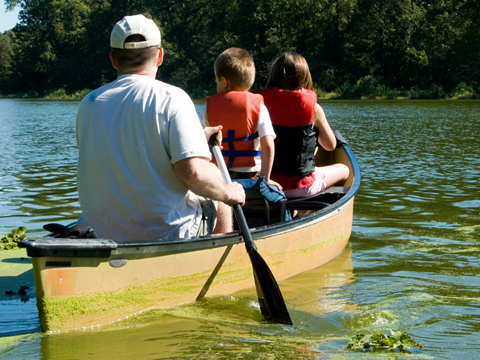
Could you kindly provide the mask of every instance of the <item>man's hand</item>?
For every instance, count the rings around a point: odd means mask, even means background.
[[[206,127],[205,126],[204,131],[207,141],[208,142],[213,134],[217,133],[216,139],[219,145],[220,149],[223,149],[222,143],[223,139],[222,132],[223,126],[221,125],[213,127]]]
[[[224,186],[226,187],[230,198],[225,203],[228,205],[232,206],[238,204],[242,205],[242,207],[245,203],[245,199],[246,195],[244,189],[242,185],[236,182],[233,182]]]

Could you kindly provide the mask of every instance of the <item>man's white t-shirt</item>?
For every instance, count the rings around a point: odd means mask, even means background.
[[[188,95],[181,89],[142,75],[128,74],[88,94],[80,103],[77,119],[77,143],[79,151],[77,181],[82,214],[78,222],[91,226],[101,238],[107,238],[120,242],[148,241],[153,240],[195,236],[201,219],[201,207],[196,197],[174,173],[173,164],[189,157],[212,158],[193,103]]]
[[[259,119],[257,125],[256,132],[258,132],[258,137],[254,141],[254,150],[261,151],[260,140],[261,138],[268,135],[275,139],[276,137],[270,117],[268,110],[263,103],[260,106],[260,112]],[[261,169],[261,156],[255,156],[255,166],[251,167],[233,167],[228,170],[239,172],[259,172]],[[208,121],[206,114],[206,105],[200,115],[200,120],[203,127],[209,126]]]

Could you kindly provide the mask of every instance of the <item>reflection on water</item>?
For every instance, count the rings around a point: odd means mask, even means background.
[[[477,129],[480,122],[480,101],[333,101],[322,104],[333,127],[339,129],[350,144],[359,161],[362,172],[362,185],[355,199],[354,223],[350,246],[341,256],[331,263],[281,282],[280,286],[295,323],[293,327],[258,322],[258,305],[253,288],[228,297],[216,297],[170,309],[156,310],[102,328],[46,336],[34,332],[26,338],[0,338],[0,357],[5,359],[130,358],[283,359],[357,358],[361,354],[345,351],[347,339],[360,332],[369,335],[376,331],[407,331],[426,348],[414,351],[415,357],[447,359],[476,359],[480,341],[480,281],[478,277],[480,265],[480,142]],[[74,132],[76,103],[0,100],[0,130],[5,141],[0,142],[0,234],[25,224],[33,234],[42,234],[41,225],[51,220],[66,223],[77,218],[79,213],[75,184],[76,154]],[[0,309],[6,313],[8,306]]]
[[[21,225],[27,226],[30,235],[41,233],[43,224],[51,221],[67,223],[78,218],[80,212],[76,190],[76,172],[77,152],[75,138],[75,119],[78,102],[54,102],[15,100],[0,100],[1,113],[0,118],[0,131],[2,138],[0,145],[0,153],[2,157],[0,164],[0,234],[4,234]]]

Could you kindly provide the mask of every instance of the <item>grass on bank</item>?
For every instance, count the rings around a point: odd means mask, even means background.
[[[90,89],[86,89],[80,90],[73,92],[68,92],[66,89],[62,88],[56,90],[41,94],[36,92],[32,92],[6,95],[0,94],[0,98],[23,99],[51,100],[64,100],[79,101],[92,90]]]
[[[363,99],[380,100],[388,100],[439,99],[447,99],[451,100],[464,99],[480,99],[480,94],[472,86],[465,83],[458,84],[454,89],[449,92],[445,91],[442,87],[434,85],[426,89],[415,88],[405,89],[391,89],[376,82],[374,78],[368,76],[359,80],[355,85],[345,84],[337,88],[335,92],[326,92],[319,88],[315,89],[318,99],[329,100],[359,100]]]
[[[344,84],[340,86],[333,92],[327,92],[318,87],[314,89],[319,100],[385,100],[442,99],[454,100],[461,99],[480,99],[480,91],[472,86],[462,82],[449,92],[445,91],[443,87],[434,85],[426,89],[421,89],[416,87],[408,89],[392,89],[380,84],[372,76],[367,76],[359,80],[354,84]],[[72,93],[62,88],[42,94],[35,92],[11,95],[5,95],[0,94],[0,98],[11,98],[49,100],[80,100],[92,89],[84,89]],[[195,91],[191,96],[195,99],[199,100],[204,100],[208,95],[206,91]]]

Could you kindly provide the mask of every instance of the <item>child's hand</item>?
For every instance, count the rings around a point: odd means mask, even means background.
[[[212,127],[206,127],[205,126],[204,131],[207,141],[208,142],[210,138],[213,134],[217,133],[217,135],[216,139],[219,145],[220,149],[223,149],[222,142],[223,141],[222,130],[223,126],[221,125],[218,126]]]
[[[268,182],[267,183],[270,185],[276,186],[278,189],[283,190],[283,187],[278,183],[270,179],[266,181]]]

